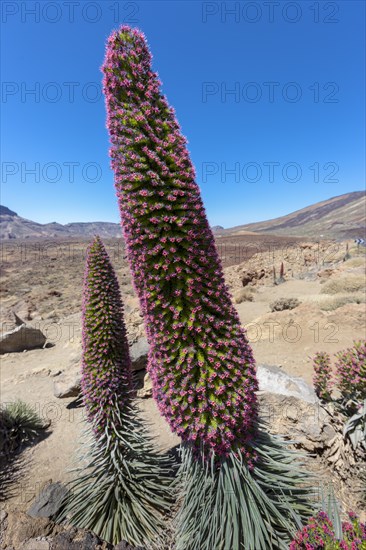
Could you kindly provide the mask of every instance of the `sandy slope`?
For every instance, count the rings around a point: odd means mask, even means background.
[[[62,317],[59,321],[33,319],[30,323],[48,331],[55,345],[50,348],[2,356],[0,373],[1,393],[0,397],[2,404],[19,398],[35,406],[43,417],[51,421],[47,436],[36,445],[22,453],[27,466],[20,482],[14,489],[14,494],[6,503],[5,508],[27,510],[30,502],[48,481],[66,481],[70,476],[69,470],[78,447],[83,423],[82,408],[72,407],[75,398],[59,399],[53,396],[53,385],[59,371],[76,371],[80,360],[81,344],[80,313]],[[322,283],[315,273],[307,279],[291,279],[275,287],[270,279],[257,286],[253,302],[244,302],[236,306],[242,322],[248,328],[248,336],[252,344],[257,362],[280,366],[289,373],[302,376],[306,381],[311,382],[312,368],[310,357],[319,349],[333,353],[352,344],[353,340],[364,337],[365,317],[365,304],[348,304],[333,311],[323,311],[318,307],[326,297],[321,293]],[[179,443],[178,438],[172,434],[166,423],[160,416],[152,399],[140,400],[141,411],[149,421],[157,443],[162,449],[170,449]],[[284,297],[297,297],[302,303],[295,310],[271,313],[269,305],[274,299]],[[141,335],[143,330],[135,299],[132,295],[128,294],[130,329]],[[335,266],[334,277],[362,272],[364,267],[347,268],[347,263]],[[272,335],[268,330],[275,327]]]

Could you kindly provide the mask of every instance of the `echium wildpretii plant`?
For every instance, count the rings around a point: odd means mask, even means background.
[[[66,498],[58,520],[67,518],[71,523],[81,528],[90,529],[109,542],[115,544],[123,540],[135,545],[144,545],[160,533],[165,515],[169,512],[172,502],[172,461],[165,456],[156,453],[149,436],[138,415],[134,404],[130,356],[123,315],[123,307],[117,279],[105,248],[98,236],[88,248],[84,281],[82,321],[82,395],[90,428],[90,449],[86,457],[86,464],[77,469],[78,475],[70,485],[70,492]]]
[[[342,532],[341,538],[337,538],[332,521],[324,511],[320,511],[316,516],[311,518],[306,526],[299,530],[294,539],[289,546],[289,550],[366,550],[366,525],[360,522],[356,515],[352,512],[348,512],[349,520],[342,522],[341,530]]]
[[[347,399],[355,399],[359,401],[366,399],[366,340],[354,342],[354,346],[340,352],[336,356],[336,362],[335,366],[337,383],[339,389],[342,395]]]
[[[5,405],[4,403],[0,404],[0,502],[7,500],[11,493],[15,483],[21,470],[21,464],[20,453],[27,444],[35,441],[42,431],[47,428],[48,424],[38,415],[34,407],[22,401],[18,400]]]
[[[132,398],[132,382],[130,358],[125,326],[123,318],[123,307],[118,282],[106,250],[100,238],[96,237],[90,246],[87,253],[84,280],[82,320],[82,394],[87,416],[97,434],[102,433],[116,421],[116,403],[119,410],[129,409]]]
[[[355,452],[358,448],[366,449],[366,340],[354,341],[354,346],[336,353],[335,374],[333,378],[330,357],[326,352],[317,352],[313,360],[314,375],[313,382],[316,394],[324,401],[331,401],[346,419],[343,428],[343,435],[345,440],[349,439]],[[338,398],[332,395],[333,386],[340,392]]]
[[[333,378],[330,355],[324,352],[317,352],[313,360],[314,375],[313,380],[315,391],[320,398],[327,400],[331,400],[331,387],[336,386],[341,395],[340,401],[343,405],[360,402],[366,399],[366,340],[355,341],[353,347],[341,351],[336,354],[335,369],[335,375]]]
[[[308,478],[293,466],[293,456],[282,444],[259,429],[256,397],[257,383],[253,355],[229,295],[186,145],[173,111],[160,91],[160,82],[151,68],[151,56],[143,33],[123,26],[109,37],[103,71],[111,146],[111,155],[128,256],[144,318],[150,347],[148,369],[152,378],[154,395],[160,410],[172,428],[182,439],[182,463],[179,476],[182,486],[183,500],[177,523],[177,550],[236,549],[256,550],[286,547],[298,518],[308,514],[307,489],[298,482]]]
[[[256,390],[257,386],[253,357],[227,291],[211,231],[208,225],[186,145],[173,112],[160,92],[160,82],[151,69],[151,58],[142,33],[123,27],[109,38],[104,68],[104,86],[108,109],[108,125],[112,141],[111,156],[129,258],[137,291],[141,301],[151,348],[149,370],[154,382],[154,393],[161,411],[177,434],[199,448],[202,441],[220,455],[230,452],[234,441],[245,453],[250,466],[253,459],[251,443],[257,418]]]
[[[332,376],[332,372],[330,356],[325,352],[317,352],[313,360],[313,367],[314,371],[313,382],[315,392],[319,398],[325,401],[331,400]]]

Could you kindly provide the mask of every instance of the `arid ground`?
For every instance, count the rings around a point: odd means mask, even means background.
[[[346,257],[346,242],[307,242],[295,239],[246,235],[231,237],[226,235],[216,238],[218,250],[223,262],[226,280],[259,364],[275,365],[289,374],[301,377],[310,385],[312,380],[312,358],[316,351],[324,350],[331,354],[352,345],[353,341],[365,337],[365,248],[358,249],[351,240]],[[79,368],[81,349],[80,313],[85,252],[88,243],[76,240],[64,241],[15,241],[4,243],[1,273],[1,320],[3,333],[14,327],[14,312],[31,326],[42,328],[52,346],[20,353],[9,353],[1,356],[1,402],[5,403],[19,398],[35,406],[42,416],[52,422],[45,437],[23,453],[25,467],[4,504],[6,510],[26,511],[37,493],[50,481],[67,481],[78,446],[82,425],[83,410],[73,397],[60,399],[54,396],[54,385],[60,375]],[[118,276],[124,301],[129,338],[132,343],[144,335],[144,328],[126,260],[122,239],[109,239],[106,245]],[[180,442],[157,412],[153,399],[139,399],[142,411],[148,419],[157,442],[162,449],[169,449]],[[297,298],[300,304],[293,309],[272,312],[271,303],[283,299]],[[278,281],[283,263],[283,282]]]

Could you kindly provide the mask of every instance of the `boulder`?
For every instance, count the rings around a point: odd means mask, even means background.
[[[19,352],[43,347],[46,342],[46,336],[38,329],[23,324],[17,326],[12,330],[3,334],[0,338],[0,354]]]
[[[16,326],[20,326],[26,323],[13,311],[13,313],[15,320],[15,324]]]
[[[242,286],[244,287],[251,283],[256,279],[257,279],[257,273],[255,270],[251,270],[243,273],[241,281],[242,281]]]
[[[267,428],[271,433],[281,435],[288,439],[296,442],[296,446],[313,453],[322,454],[332,443],[337,435],[334,419],[334,412],[328,407],[324,407],[315,394],[314,390],[302,378],[294,377],[283,372],[278,367],[267,365],[259,365],[257,372],[259,384],[259,392],[260,416],[266,422]]]
[[[318,406],[319,401],[312,387],[307,384],[301,377],[295,377],[288,374],[276,366],[260,364],[257,368],[257,375],[259,386],[259,391],[286,397],[294,397],[304,402]],[[152,396],[152,383],[149,374],[145,371],[139,371],[134,373],[135,388],[137,391],[137,397],[142,398],[148,398]]]
[[[257,368],[257,375],[259,387],[259,390],[291,397],[289,396],[295,397],[309,403],[318,403],[318,399],[313,388],[306,383],[302,378],[292,376],[282,371],[279,367],[270,365],[260,364]]]
[[[147,398],[152,397],[152,382],[150,377],[148,373],[145,373],[142,383],[142,387],[141,388],[137,390],[137,397],[142,398]]]
[[[114,545],[114,550],[145,550],[141,547],[134,547],[124,541],[122,541],[115,546]]]
[[[35,500],[27,512],[31,517],[36,518],[36,517],[49,518],[55,514],[59,510],[61,502],[64,497],[67,493],[67,489],[61,483],[57,482],[58,483],[52,483],[46,486],[41,492]]]
[[[1,526],[0,533],[0,548],[9,548],[9,550],[18,549],[22,548],[22,544],[30,540],[37,539],[43,537],[48,537],[50,534],[63,528],[59,526],[55,526],[53,522],[46,518],[33,518],[19,510],[8,512],[8,516]]]
[[[53,383],[53,393],[55,397],[60,398],[76,397],[80,394],[81,380],[81,375],[79,369],[71,372],[65,372],[59,375]]]
[[[146,368],[147,359],[149,347],[147,340],[145,336],[139,338],[130,345],[130,354],[132,365],[132,370],[137,371],[142,370]]]
[[[310,452],[320,451],[325,449],[336,433],[331,421],[331,417],[326,410],[322,407],[320,403],[310,403],[301,399],[268,392],[264,392],[259,395],[260,415],[263,421],[267,423],[267,428],[271,433],[283,436],[291,440],[296,442],[297,445]]]
[[[256,284],[258,280],[260,280],[264,278],[266,274],[265,269],[264,270],[263,268],[258,271],[253,269],[254,270],[247,270],[249,271],[244,270],[241,281],[242,281],[242,286],[245,287],[250,284]]]
[[[105,542],[102,542],[94,533],[81,531],[74,528],[70,529],[58,534],[52,539],[52,550],[102,550],[113,547]]]
[[[15,510],[3,515],[4,518],[0,530],[0,548],[6,548],[10,550],[143,550],[143,548],[131,546],[127,542],[123,541],[116,545],[109,544],[101,539],[93,533],[76,528],[69,525],[64,525],[57,524],[47,518],[40,517],[34,518],[19,510]]]
[[[24,542],[19,546],[19,550],[50,550],[52,547],[49,539],[45,537],[38,537],[36,538],[31,538]]]

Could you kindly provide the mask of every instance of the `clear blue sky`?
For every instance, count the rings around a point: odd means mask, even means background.
[[[122,22],[141,28],[146,35],[153,55],[154,67],[163,82],[163,90],[174,107],[186,137],[211,224],[229,226],[275,217],[329,197],[364,188],[364,65],[365,39],[364,30],[365,4],[361,1],[320,2],[306,1],[269,3],[264,1],[250,2],[122,2],[105,0],[100,2],[16,2],[2,1],[2,203],[27,218],[44,223],[99,220],[119,222],[119,218],[109,162],[104,100],[100,92],[102,65],[107,35]]]

